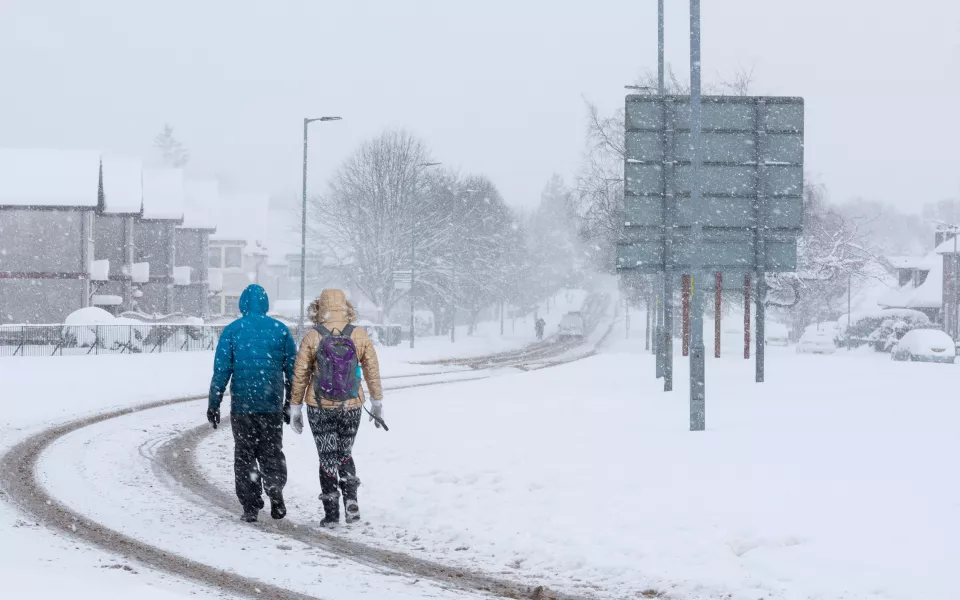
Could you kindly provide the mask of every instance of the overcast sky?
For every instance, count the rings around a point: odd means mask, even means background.
[[[349,0],[331,1],[169,0],[149,3],[126,0],[0,0],[0,146],[95,148],[114,154],[144,156],[164,122],[170,122],[192,153],[195,171],[218,175],[233,185],[267,192],[300,190],[302,117],[336,115],[344,121],[312,125],[310,188],[320,190],[334,168],[359,142],[387,127],[404,127],[423,137],[443,164],[489,175],[512,204],[532,206],[552,172],[571,179],[583,151],[586,97],[610,112],[623,103],[624,85],[656,65],[656,0]],[[706,79],[729,75],[739,67],[754,68],[754,94],[802,95],[806,100],[806,164],[838,201],[857,196],[893,202],[905,209],[918,209],[923,202],[960,195],[960,4],[954,0],[879,1],[875,0],[705,0],[703,8],[703,65]],[[667,58],[681,74],[688,69],[688,1],[667,0]]]

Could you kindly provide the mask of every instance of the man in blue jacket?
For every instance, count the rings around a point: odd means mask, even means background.
[[[282,447],[282,428],[284,422],[289,423],[289,406],[296,354],[296,344],[287,326],[267,316],[269,301],[265,291],[260,285],[249,285],[239,299],[240,317],[225,328],[218,343],[209,395],[207,418],[216,430],[220,420],[220,406],[227,384],[231,383],[231,418],[235,447],[235,490],[243,509],[243,521],[255,522],[264,503],[261,493],[265,492],[271,501],[271,517],[281,520],[286,514],[282,491],[287,479],[287,469]]]

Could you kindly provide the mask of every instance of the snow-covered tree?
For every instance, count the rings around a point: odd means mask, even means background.
[[[161,163],[166,166],[180,168],[185,166],[189,161],[190,156],[188,151],[184,144],[175,137],[173,127],[169,124],[165,124],[160,132],[154,139],[153,145],[159,154]]]

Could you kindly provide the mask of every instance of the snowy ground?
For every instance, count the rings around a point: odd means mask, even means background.
[[[960,446],[953,427],[960,409],[947,392],[957,387],[959,372],[950,366],[892,363],[882,355],[799,356],[790,349],[769,348],[767,384],[753,384],[753,362],[734,358],[709,361],[708,432],[689,434],[685,361],[678,358],[676,392],[664,394],[652,375],[653,361],[632,343],[617,343],[601,356],[539,372],[391,394],[385,404],[392,430],[388,433],[364,426],[355,449],[363,484],[361,502],[368,524],[343,534],[371,543],[499,573],[551,582],[571,591],[594,592],[605,598],[633,597],[650,588],[677,598],[787,599],[828,598],[960,598],[960,586],[950,574],[960,555],[960,487],[949,475]],[[315,452],[309,436],[287,437],[291,503],[306,511],[303,520],[319,519]],[[202,449],[211,479],[230,486],[229,437],[215,434]]]
[[[891,362],[884,354],[839,352],[833,356],[802,356],[789,349],[768,348],[767,384],[753,384],[753,362],[743,360],[725,338],[725,358],[708,360],[708,432],[689,433],[685,359],[676,360],[676,391],[666,395],[653,376],[653,358],[618,329],[602,354],[563,366],[448,386],[390,391],[384,405],[391,432],[375,431],[365,420],[356,445],[365,524],[341,533],[367,543],[604,598],[631,598],[646,590],[659,590],[676,599],[952,599],[960,597],[952,569],[960,557],[960,485],[951,476],[960,446],[954,427],[960,408],[953,395],[960,373],[954,366]],[[277,540],[201,511],[150,482],[149,458],[137,453],[143,438],[180,431],[202,419],[202,402],[117,419],[64,438],[42,462],[49,489],[73,507],[159,545],[310,592],[341,581],[336,561],[311,557],[326,584],[309,579]],[[204,391],[208,382],[210,355],[0,360],[5,402],[0,422],[0,451],[46,425],[103,408]],[[27,524],[17,524],[17,513],[4,504],[0,506],[0,576],[31,597],[51,598],[68,589],[96,589],[98,598],[142,593],[138,585],[163,598],[199,589],[134,565],[139,574],[99,566],[117,561]],[[284,437],[290,469],[289,499],[291,518],[310,525],[320,519],[315,449],[307,434]],[[232,490],[229,431],[217,431],[200,448],[201,463],[216,484]],[[363,570],[362,582],[335,589],[372,597],[422,597],[426,589],[411,589],[402,578],[381,579]],[[226,551],[224,543],[266,551],[281,572],[260,573],[245,551]],[[110,511],[99,499],[119,489],[129,511]],[[385,375],[411,369],[386,356]],[[634,313],[634,334],[642,336],[642,313]],[[82,390],[71,395],[44,393],[46,389]],[[55,562],[58,578],[44,577]]]

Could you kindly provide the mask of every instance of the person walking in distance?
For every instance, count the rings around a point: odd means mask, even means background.
[[[271,515],[275,520],[284,518],[286,510],[282,492],[287,480],[287,468],[282,446],[283,422],[289,423],[289,406],[296,356],[296,343],[287,326],[267,316],[269,301],[266,291],[260,285],[250,285],[243,292],[239,301],[240,317],[225,328],[218,342],[209,396],[207,418],[216,430],[220,420],[220,405],[229,382],[231,390],[231,420],[235,447],[234,464],[236,493],[243,510],[242,520],[255,523],[264,504],[262,493],[266,492],[271,502]]]
[[[538,341],[542,341],[544,334],[546,322],[542,318],[538,318],[535,323],[535,330]]]
[[[360,482],[351,452],[361,419],[364,396],[361,384],[361,372],[372,397],[370,419],[379,428],[382,421],[382,402],[383,394],[376,351],[366,332],[351,324],[356,318],[356,312],[340,289],[326,289],[310,305],[309,314],[315,325],[304,337],[296,358],[291,405],[291,428],[299,434],[303,427],[302,403],[307,403],[307,416],[319,456],[320,497],[325,515],[320,525],[328,528],[340,523],[340,497],[342,492],[346,523],[353,523],[360,519],[357,495]]]

